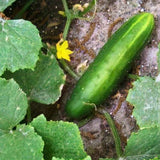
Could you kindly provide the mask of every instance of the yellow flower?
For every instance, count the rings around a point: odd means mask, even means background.
[[[56,45],[57,53],[57,57],[58,59],[62,59],[62,58],[67,60],[70,61],[70,59],[69,55],[73,53],[73,51],[69,50],[68,47],[68,42],[66,39],[61,45],[59,41]]]

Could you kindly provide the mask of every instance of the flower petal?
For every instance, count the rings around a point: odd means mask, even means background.
[[[70,57],[67,55],[66,54],[63,58],[69,61],[70,61]]]
[[[56,45],[57,52],[59,50],[61,46],[60,45],[58,42]]]
[[[57,52],[57,58],[59,59],[63,58],[62,55],[62,53],[58,51]]]
[[[65,54],[69,55],[73,53],[74,52],[68,49],[66,51],[65,49]]]
[[[62,43],[61,47],[64,49],[67,49],[68,47],[68,41],[66,40]]]

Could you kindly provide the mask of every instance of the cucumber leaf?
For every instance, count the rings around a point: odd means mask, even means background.
[[[0,159],[3,160],[43,160],[43,156],[42,151],[43,151],[44,143],[41,137],[34,132],[34,128],[30,126],[20,125],[18,125],[16,130],[12,130],[8,133],[1,136],[0,137]]]
[[[57,158],[53,157],[52,160],[66,160],[63,158]],[[81,160],[91,160],[91,158],[92,157],[88,156],[85,158]],[[68,159],[71,160],[73,159]]]
[[[15,1],[17,0],[0,0],[0,12],[2,12]]]
[[[117,159],[107,158],[101,158],[98,160],[115,160]],[[124,160],[120,158],[119,160]]]
[[[160,160],[160,157],[156,157],[152,159],[148,159],[151,160]]]
[[[63,158],[57,158],[53,157],[52,160],[66,160]],[[70,160],[72,160],[71,158]]]
[[[132,159],[140,160],[144,160],[144,159],[148,160],[156,157],[160,155],[160,127],[154,126],[156,127],[145,128],[140,130],[136,133],[132,133],[132,134],[127,143],[127,145],[125,149],[125,156],[127,160],[134,160]]]
[[[43,115],[40,115],[31,122],[31,124],[35,129],[36,132],[41,136],[44,141],[45,144],[44,149],[44,153],[45,159],[50,160],[52,159],[52,157],[60,158],[64,158],[66,160],[72,159],[73,160],[79,160],[83,159],[87,156],[85,151],[84,150],[83,145],[77,125],[72,123],[60,121],[49,121],[48,123]]]
[[[31,22],[23,20],[6,20],[0,19],[0,74],[1,76],[6,69],[7,69],[13,72],[19,69],[29,68],[30,69],[34,69],[35,66],[38,59],[38,57],[39,51],[42,46],[42,44],[41,39],[39,35],[39,31],[37,29]]]
[[[87,157],[82,160],[92,160],[90,156],[87,156]]]
[[[6,78],[14,78],[17,83],[19,84],[22,89],[27,95],[28,99],[45,104],[52,104],[58,100],[61,94],[62,89],[65,81],[65,77],[64,73],[57,63],[56,59],[53,54],[51,55],[46,55],[40,54],[40,58],[38,62],[34,71],[28,69],[16,71],[15,73],[7,73],[3,76]]]
[[[127,101],[133,105],[135,107],[133,111],[133,114],[136,119],[138,124],[140,127],[140,128],[153,126],[154,125],[160,125],[160,119],[159,121],[160,113],[160,83],[159,76],[154,80],[153,78],[149,77],[141,77],[136,81],[133,84],[134,87],[132,89],[131,88],[127,97]]]
[[[66,160],[63,158],[57,158],[53,157],[52,160]],[[72,160],[71,158],[70,160]]]
[[[20,89],[18,85],[13,79],[9,80],[7,80],[0,78],[0,130],[2,133],[2,130],[9,130],[16,126],[20,121],[22,121],[26,114],[27,109],[28,107],[28,103],[27,98],[24,92]]]
[[[158,67],[158,71],[160,74],[160,44],[158,45],[159,49],[159,50],[157,54]]]

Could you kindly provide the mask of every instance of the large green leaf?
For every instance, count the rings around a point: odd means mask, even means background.
[[[106,158],[101,158],[98,160],[123,160],[123,158],[118,159]]]
[[[55,102],[56,101],[57,101],[61,94],[61,91],[63,87],[65,80],[65,76],[62,70],[59,66],[57,62],[55,57],[52,55],[46,55],[40,54],[40,58],[38,62],[34,71],[28,69],[16,71],[15,73],[11,74],[12,73],[8,73],[4,76],[7,78],[9,78],[13,77],[27,95],[30,100],[38,102],[45,104],[50,104]]]
[[[158,158],[156,155],[156,157],[152,159],[148,159],[151,160],[160,160],[160,155]],[[145,160],[146,160],[146,159],[145,158]]]
[[[52,157],[60,158],[64,158],[66,160],[72,159],[75,160],[79,160],[83,159],[87,156],[84,150],[83,145],[77,125],[76,125],[72,123],[60,121],[51,121],[47,122],[44,116],[42,115],[36,118],[35,118],[31,124],[35,129],[37,133],[41,136],[45,143],[44,150],[45,159],[50,160],[52,159]]]
[[[160,128],[155,126],[156,127],[145,128],[140,130],[136,133],[132,133],[132,134],[127,143],[127,145],[125,149],[125,156],[127,160],[142,160],[146,159],[147,160],[151,159],[160,155]]]
[[[84,160],[91,160],[91,158],[92,157],[88,156],[83,159]]]
[[[53,157],[52,160],[66,160],[63,158],[57,158]],[[71,158],[70,160],[72,160]]]
[[[22,20],[4,20],[0,19],[0,76],[7,69],[13,72],[19,69],[28,68],[33,69],[35,66],[38,59],[38,57],[39,51],[42,46],[41,37],[40,39],[39,33],[35,26],[28,21]]]
[[[158,67],[158,71],[160,74],[160,44],[158,45],[159,49],[159,50],[157,54]]]
[[[141,128],[145,127],[149,127],[153,125],[160,125],[160,80],[158,80],[159,75],[155,80],[150,77],[142,77],[133,83],[134,88],[130,90],[128,95],[127,100],[128,101],[135,107],[133,113],[134,117],[136,118],[137,122],[140,127]]]
[[[34,128],[30,126],[20,125],[19,125],[15,131],[12,131],[12,130],[7,134],[0,136],[0,159],[3,160],[43,160],[43,156],[42,151],[43,151],[44,143],[41,137],[34,132]]]
[[[63,158],[57,158],[53,157],[52,160],[66,160]],[[91,158],[92,157],[88,156],[83,159],[81,160],[91,160]],[[70,160],[72,160],[71,158]],[[107,160],[107,159],[106,158],[106,160]],[[108,158],[108,160],[109,160],[109,159]],[[111,159],[110,158],[110,160],[111,160]]]
[[[2,12],[15,1],[17,0],[0,0],[0,12]]]
[[[27,109],[28,105],[27,98],[24,92],[20,89],[18,85],[13,79],[9,80],[7,80],[0,78],[0,130],[9,130],[16,126],[24,117],[26,114]]]

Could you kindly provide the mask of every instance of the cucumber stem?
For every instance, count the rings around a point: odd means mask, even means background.
[[[118,159],[119,158],[122,156],[121,141],[118,133],[114,123],[109,113],[105,112],[104,114],[107,121],[109,125],[115,142],[115,146]]]
[[[64,6],[65,14],[67,18],[67,19],[64,30],[63,35],[63,39],[66,40],[69,30],[72,20],[76,18],[81,18],[79,17],[78,17],[71,12],[68,7],[66,0],[62,0],[63,6]],[[80,78],[70,67],[66,62],[67,61],[61,60],[60,61],[61,64],[67,72],[74,78],[77,80]],[[93,6],[94,4],[95,6],[96,0],[92,0],[88,7],[81,13],[81,17],[82,16],[88,12]]]
[[[63,35],[63,39],[66,40],[69,30],[70,25],[71,25],[72,18],[68,17],[67,18],[67,19],[64,30]]]
[[[67,13],[66,17],[69,13],[70,15],[70,13],[66,0],[62,0],[63,5],[65,10],[65,13]]]
[[[78,80],[80,78],[69,66],[62,58],[61,60],[59,60],[65,71],[66,71],[76,80]]]
[[[70,25],[73,19],[73,16],[68,7],[66,0],[62,0],[63,5],[65,10],[65,12],[67,19],[63,34],[63,39],[66,40],[69,30]]]
[[[67,19],[63,34],[63,39],[66,40],[69,30],[70,25],[73,19],[73,16],[69,10],[68,7],[66,0],[62,0],[63,5],[65,10],[65,12]],[[63,67],[71,76],[77,80],[79,79],[79,77],[70,67],[65,61],[61,59],[60,62]]]

